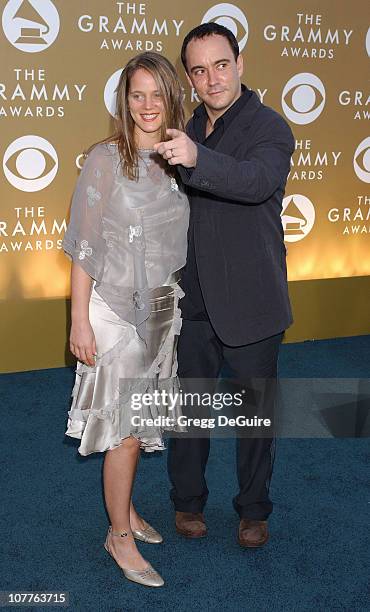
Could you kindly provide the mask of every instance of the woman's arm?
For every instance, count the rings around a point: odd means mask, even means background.
[[[70,335],[70,350],[78,359],[88,365],[92,366],[95,364],[94,357],[96,354],[96,345],[94,333],[89,320],[89,302],[91,293],[92,279],[85,271],[82,267],[75,263],[72,263],[71,280],[71,311],[72,323]]]
[[[71,288],[72,306],[72,324],[70,336],[70,350],[79,360],[91,366],[95,363],[96,346],[94,334],[89,321],[89,303],[91,292],[92,280],[100,281],[104,268],[104,255],[106,244],[103,235],[102,218],[104,208],[109,200],[113,181],[112,168],[112,154],[105,145],[97,145],[91,151],[86,159],[81,172],[78,178],[72,201],[70,221],[62,243],[63,248],[72,260]]]

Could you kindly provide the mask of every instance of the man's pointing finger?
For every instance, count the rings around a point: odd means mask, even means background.
[[[172,138],[174,139],[179,137],[183,135],[185,133],[181,131],[176,129],[171,128],[167,128],[169,129],[166,129],[166,133]]]

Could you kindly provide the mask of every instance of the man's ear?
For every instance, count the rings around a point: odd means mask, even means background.
[[[186,77],[188,82],[191,87],[194,87],[189,75],[187,72],[188,71],[185,71]]]
[[[244,68],[244,64],[243,57],[240,53],[236,61],[238,74],[240,78],[242,76]]]

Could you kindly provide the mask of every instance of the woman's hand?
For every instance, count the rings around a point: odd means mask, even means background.
[[[78,360],[83,362],[87,365],[92,366],[96,365],[94,357],[97,353],[96,348],[96,343],[94,333],[89,320],[85,320],[76,322],[72,322],[70,337],[70,351],[76,356]]]
[[[94,357],[97,353],[94,333],[89,320],[89,303],[91,294],[92,280],[82,267],[73,262],[71,276],[71,293],[72,305],[71,312],[72,324],[70,336],[70,350],[79,360],[87,365],[91,366],[95,365]]]

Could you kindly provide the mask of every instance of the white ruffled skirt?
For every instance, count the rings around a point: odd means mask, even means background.
[[[177,422],[181,412],[180,406],[170,407],[167,402],[158,402],[160,395],[152,392],[166,390],[170,395],[180,391],[177,370],[176,345],[182,322],[178,301],[184,294],[177,283],[170,286],[163,286],[151,291],[151,313],[146,322],[147,338],[146,343],[139,337],[134,326],[119,318],[93,288],[89,308],[90,322],[94,331],[97,347],[97,358],[94,368],[78,362],[75,383],[72,393],[72,404],[68,416],[66,435],[81,439],[79,454],[85,455],[117,448],[125,437],[133,436],[140,440],[142,449],[149,451],[161,450],[165,448],[162,436],[164,430],[185,431]],[[144,405],[132,404],[133,394],[151,394],[155,401]]]

